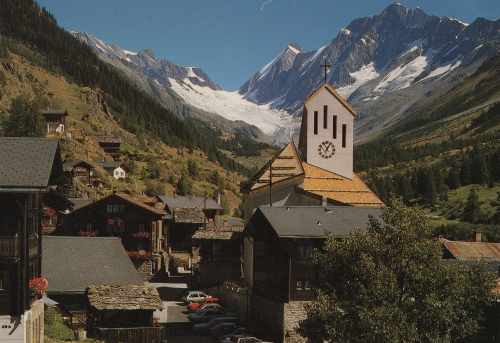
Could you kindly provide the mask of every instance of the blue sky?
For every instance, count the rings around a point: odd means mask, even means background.
[[[115,44],[126,50],[137,52],[145,47],[151,49],[159,60],[165,59],[182,66],[195,66],[205,71],[215,83],[225,90],[232,91],[240,87],[256,72],[280,53],[288,44],[295,42],[307,51],[315,50],[326,44],[337,35],[340,29],[347,26],[352,20],[362,17],[372,17],[379,14],[394,1],[382,0],[172,0],[35,0],[53,14],[60,26],[67,30],[87,32],[110,44]],[[500,6],[497,0],[403,0],[398,2],[411,9],[419,7],[430,15],[451,17],[470,24],[479,16],[491,20],[500,18]]]

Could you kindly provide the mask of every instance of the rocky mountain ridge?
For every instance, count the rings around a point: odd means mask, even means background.
[[[201,116],[206,122],[218,117],[234,123],[247,122],[252,127],[240,130],[257,136],[263,132],[270,141],[281,143],[288,141],[291,135],[297,133],[303,101],[324,81],[324,69],[320,67],[325,61],[332,66],[328,69],[327,80],[358,112],[355,132],[356,140],[369,138],[423,106],[438,99],[455,85],[472,73],[487,59],[500,51],[500,20],[490,21],[479,17],[470,26],[455,19],[429,15],[419,8],[412,10],[394,2],[380,14],[369,18],[355,19],[327,44],[314,51],[305,51],[297,43],[292,43],[280,54],[255,74],[236,92],[224,92],[199,68],[179,66],[164,60],[158,61],[151,50],[146,49],[136,53],[126,51],[116,46],[109,46],[85,33],[73,33],[81,40],[86,42],[100,56],[116,66],[156,98],[161,98],[160,94],[168,93],[168,101],[161,102],[181,116],[190,116],[194,111],[192,107],[200,107],[205,115]],[[234,104],[229,113],[224,111],[225,104]],[[241,115],[232,115],[240,110]]]

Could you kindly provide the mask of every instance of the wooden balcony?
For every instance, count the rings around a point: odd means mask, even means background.
[[[18,237],[12,236],[0,236],[0,257],[15,257],[19,256],[20,252],[19,251]]]

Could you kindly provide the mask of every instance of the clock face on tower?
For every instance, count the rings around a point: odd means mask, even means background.
[[[327,158],[331,158],[334,155],[335,151],[335,146],[332,142],[328,141],[323,141],[319,146],[318,148],[318,152],[321,157],[327,159]]]

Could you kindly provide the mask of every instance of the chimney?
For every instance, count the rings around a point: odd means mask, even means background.
[[[482,240],[482,232],[480,231],[474,231],[475,238],[475,242],[481,242]]]
[[[327,198],[326,196],[322,196],[322,202],[321,206],[327,206]]]

